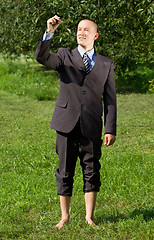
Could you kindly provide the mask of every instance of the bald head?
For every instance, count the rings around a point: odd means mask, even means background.
[[[97,23],[90,19],[84,19],[80,21],[78,25],[83,21],[89,21],[92,25],[93,27],[95,32],[97,33],[98,31],[98,27]]]

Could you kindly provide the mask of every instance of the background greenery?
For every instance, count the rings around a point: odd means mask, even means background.
[[[152,25],[153,1],[131,1],[117,0],[79,1],[73,0],[69,1],[27,0],[7,0],[0,2],[0,82],[0,122],[1,126],[0,149],[0,239],[4,240],[21,239],[34,239],[39,240],[54,239],[121,240],[150,240],[154,239],[153,220],[153,173],[154,111],[153,106],[154,94],[118,94],[118,132],[116,144],[109,148],[102,146],[101,171],[101,179],[102,183],[101,190],[98,196],[95,214],[95,220],[100,229],[95,230],[88,227],[85,222],[85,214],[84,199],[82,191],[82,173],[78,161],[75,175],[74,190],[70,212],[71,216],[70,224],[59,232],[54,226],[60,219],[59,199],[56,193],[56,183],[54,173],[58,163],[58,158],[55,152],[55,146],[56,136],[54,131],[49,130],[49,126],[59,88],[58,74],[38,64],[34,59],[35,51],[38,40],[46,29],[46,20],[54,14],[59,14],[62,18],[62,23],[56,32],[51,43],[51,51],[56,51],[61,46],[71,48],[76,47],[76,28],[79,20],[87,17],[97,21],[99,26],[100,37],[96,43],[96,50],[114,60],[116,83],[118,93],[138,92],[142,93],[149,92],[154,92],[154,83],[152,66]]]
[[[0,88],[9,92],[14,93],[20,96],[24,95],[41,100],[47,100],[52,99],[52,100],[57,98],[59,90],[59,83],[58,74],[54,71],[50,71],[46,68],[38,64],[34,61],[30,60],[26,60],[23,56],[21,58],[15,61],[12,61],[8,59],[0,58]]]
[[[78,22],[84,18],[90,18],[98,23],[100,35],[96,42],[96,50],[100,53],[113,59],[115,66],[115,74],[118,92],[146,92],[149,88],[149,82],[151,80],[150,91],[153,91],[153,78],[151,74],[152,64],[153,25],[152,26],[154,7],[153,1],[149,0],[138,0],[134,1],[118,0],[88,0],[84,1],[80,0],[52,0],[54,1],[46,0],[19,0],[8,0],[0,2],[0,23],[1,21],[0,35],[1,39],[0,44],[0,52],[6,56],[6,53],[9,58],[19,56],[21,53],[30,56],[34,59],[34,52],[36,48],[38,40],[46,29],[46,23],[47,19],[55,14],[62,16],[62,23],[57,30],[51,43],[51,51],[57,51],[58,47],[76,48],[76,30]]]
[[[57,72],[50,70],[39,64],[34,60],[26,59],[23,55],[15,61],[0,57],[0,89],[6,90],[12,93],[19,95],[24,95],[41,100],[50,100],[48,99],[54,100],[56,99],[59,91],[59,77]],[[125,85],[121,85],[121,91],[126,93],[126,88],[130,92],[142,88],[145,92],[149,86],[149,92],[154,92],[154,84],[153,79],[150,86],[147,81],[152,78],[153,74],[153,70],[149,68],[141,66],[136,72],[128,72],[129,77],[125,78]],[[140,76],[140,81],[138,81],[138,76]],[[132,81],[129,81],[131,77]]]

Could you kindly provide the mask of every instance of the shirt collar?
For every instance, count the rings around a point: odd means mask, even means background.
[[[79,45],[78,46],[78,50],[82,58],[83,58],[83,54],[86,52],[88,56],[92,61],[94,53],[94,48],[93,48],[87,52]]]

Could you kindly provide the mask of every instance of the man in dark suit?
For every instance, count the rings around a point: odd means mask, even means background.
[[[77,36],[78,48],[71,50],[64,48],[60,48],[57,53],[49,53],[51,38],[54,32],[61,22],[61,18],[56,15],[47,21],[47,30],[42,38],[39,42],[36,52],[36,57],[37,61],[46,66],[59,72],[60,76],[60,89],[51,123],[51,127],[57,131],[56,149],[59,159],[59,166],[55,173],[57,182],[57,192],[60,196],[60,200],[62,216],[61,220],[56,226],[60,229],[63,225],[69,221],[69,209],[72,193],[74,172],[77,159],[79,157],[82,168],[84,185],[83,190],[85,195],[86,215],[86,220],[88,224],[94,226],[93,216],[97,193],[101,185],[100,180],[100,165],[99,160],[101,156],[102,115],[104,111],[105,136],[104,145],[107,146],[111,145],[115,142],[116,128],[116,96],[113,65],[113,61],[97,53],[94,48],[94,42],[99,36],[96,23],[89,19],[85,19],[79,22],[77,30]]]

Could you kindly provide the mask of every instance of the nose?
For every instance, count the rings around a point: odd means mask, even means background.
[[[80,34],[80,35],[84,35],[85,34],[83,29],[82,31],[81,29]]]

